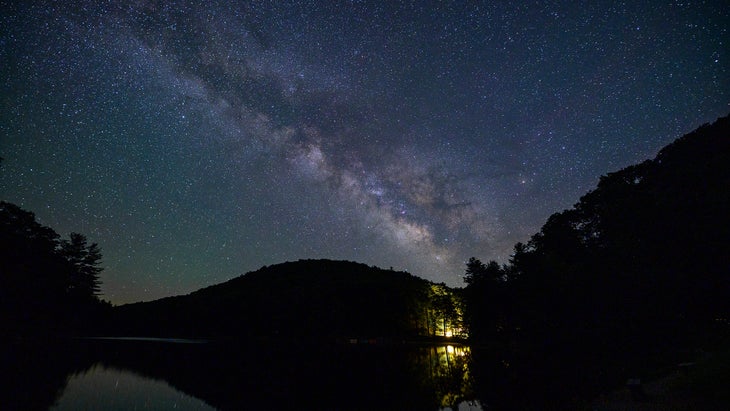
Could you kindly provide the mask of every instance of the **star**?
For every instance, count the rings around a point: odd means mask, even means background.
[[[115,304],[184,293],[272,264],[306,258],[344,259],[401,270],[453,286],[460,286],[465,262],[470,256],[506,262],[515,243],[537,232],[550,214],[571,206],[605,174],[654,156],[661,147],[694,128],[728,113],[727,9],[722,2],[679,6],[653,4],[599,5],[584,9],[554,1],[529,9],[513,3],[418,6],[405,2],[353,2],[344,6],[296,1],[247,4],[197,4],[183,0],[158,9],[142,2],[125,6],[88,2],[71,7],[48,4],[17,4],[0,14],[0,51],[4,108],[0,114],[1,198],[36,213],[40,221],[61,233],[82,232],[104,252],[103,293]]]

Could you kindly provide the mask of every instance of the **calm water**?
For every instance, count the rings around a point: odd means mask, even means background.
[[[114,411],[141,410],[167,410],[212,411],[216,409],[201,400],[186,394],[171,386],[166,382],[149,378],[136,374],[131,371],[106,367],[98,362],[86,371],[70,376],[68,382],[56,404],[50,410],[59,411],[100,410]]]
[[[5,375],[12,374],[16,377],[0,391],[0,410],[223,410],[270,409],[365,410],[481,410],[472,391],[469,348],[455,345],[422,346],[343,344],[338,345],[300,344],[295,345],[198,343],[194,341],[132,340],[68,341],[51,346],[14,346],[5,351]]]

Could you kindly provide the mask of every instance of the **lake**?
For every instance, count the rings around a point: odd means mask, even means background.
[[[378,341],[348,341],[338,344],[305,343],[291,344],[264,342],[206,342],[186,340],[142,339],[103,339],[99,340],[76,340],[42,344],[13,344],[3,351],[3,374],[10,377],[0,390],[0,409],[5,410],[227,410],[263,409],[372,410],[482,410],[474,395],[469,348],[458,344],[422,345],[384,344]]]
[[[214,411],[215,408],[207,404],[202,400],[186,394],[163,381],[145,377],[128,370],[108,367],[101,363],[96,363],[87,370],[70,375],[67,383],[56,403],[51,409],[55,411],[98,410],[115,411],[120,411],[141,409],[156,410],[164,410],[169,409],[194,411]]]

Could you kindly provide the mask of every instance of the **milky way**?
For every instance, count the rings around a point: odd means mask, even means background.
[[[606,173],[653,156],[664,144],[729,111],[728,9],[723,2],[671,2],[631,5],[605,1],[577,7],[573,2],[495,4],[484,2],[241,2],[108,2],[2,6],[0,40],[2,111],[0,115],[1,197],[36,213],[41,222],[64,234],[81,231],[104,249],[104,298],[119,303],[184,293],[266,265],[305,258],[345,259],[406,271],[439,282],[460,286],[465,260],[471,256],[505,262],[515,242],[528,240],[551,213],[570,207]]]

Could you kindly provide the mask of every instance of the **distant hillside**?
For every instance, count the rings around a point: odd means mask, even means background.
[[[407,273],[381,269],[353,262],[322,260],[301,260],[262,268],[226,282],[205,288],[184,296],[171,297],[150,302],[125,305],[115,308],[115,333],[127,335],[207,337],[363,337],[399,337],[444,334],[444,323],[450,329],[458,324],[458,300],[446,286],[435,284]]]

